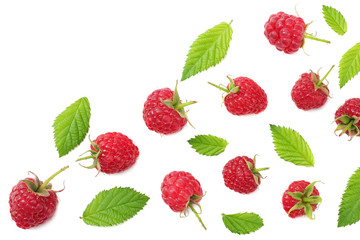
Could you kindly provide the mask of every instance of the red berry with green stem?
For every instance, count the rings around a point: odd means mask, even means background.
[[[204,195],[202,188],[198,180],[194,178],[192,174],[182,171],[172,171],[164,177],[161,187],[162,197],[165,203],[175,212],[180,212],[180,214],[188,215],[189,209],[194,213],[205,230],[207,230],[201,219],[198,212],[194,209],[194,205],[199,206],[201,211],[199,203]]]
[[[300,17],[295,16],[287,14],[283,12],[279,12],[276,14],[272,14],[269,18],[264,27],[265,28],[264,33],[270,44],[275,46],[277,50],[282,51],[285,53],[290,54],[297,52],[299,48],[303,48],[306,38],[323,42],[328,43],[331,42],[326,40],[317,38],[313,35],[306,32],[307,27],[311,24],[305,24],[304,20]]]
[[[320,79],[319,74],[316,74],[311,71],[308,73],[303,73],[299,80],[297,80],[292,89],[291,94],[292,99],[298,108],[304,110],[309,110],[319,108],[325,104],[329,96],[329,90],[326,83],[323,82],[326,78],[334,66],[333,65],[324,77]]]
[[[234,115],[238,115],[257,114],[265,110],[267,106],[268,102],[266,93],[256,82],[249,78],[245,77],[240,77],[232,79],[231,77],[227,76],[230,82],[226,88],[214,84],[209,82],[209,84],[225,92],[226,94],[224,98],[224,104],[229,112]]]
[[[177,88],[177,81],[174,92],[168,88],[164,88],[153,91],[147,98],[144,104],[143,113],[143,118],[145,123],[149,130],[154,131],[158,133],[166,135],[171,134],[178,132],[185,126],[188,121],[191,126],[186,113],[183,107],[196,103],[195,101],[191,101],[183,103],[181,102]]]
[[[121,133],[117,132],[110,132],[103,134],[99,135],[96,139],[92,141],[89,139],[91,143],[91,149],[86,152],[90,152],[90,155],[76,160],[79,161],[89,159],[93,159],[93,164],[85,168],[96,168],[98,172],[102,172],[108,174],[118,173],[123,171],[129,168],[134,165],[139,155],[139,151],[138,147],[134,144],[132,140],[125,135]]]
[[[360,129],[360,121],[359,123],[360,115],[360,98],[351,98],[346,101],[343,105],[338,108],[335,114],[335,121],[338,126],[335,130],[335,132],[337,131],[341,131],[342,132],[338,135],[340,136],[344,133],[345,133],[349,136],[351,141],[355,136],[359,136],[360,134],[359,127]]]
[[[232,190],[240,193],[247,194],[252,192],[256,190],[260,183],[261,176],[260,171],[266,170],[269,168],[262,168],[256,169],[255,166],[256,160],[256,156],[252,159],[246,156],[239,156],[227,162],[222,171],[224,181],[226,186]]]
[[[54,214],[58,203],[58,199],[56,193],[61,191],[57,191],[51,190],[52,186],[50,182],[53,178],[63,171],[68,168],[68,165],[51,176],[44,182],[40,181],[38,177],[34,173],[30,172],[36,177],[34,178],[27,178],[18,182],[12,189],[9,199],[10,211],[11,217],[15,222],[17,226],[24,229],[28,229],[39,225],[45,222],[51,218]]]
[[[311,183],[303,180],[295,181],[290,184],[288,188],[284,193],[282,199],[283,209],[285,210],[289,217],[294,218],[305,215],[309,218],[313,220],[313,212],[318,206],[318,205],[322,200],[316,187],[314,186],[317,181]]]

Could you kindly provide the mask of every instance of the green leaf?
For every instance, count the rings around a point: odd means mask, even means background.
[[[86,224],[95,226],[99,226],[103,227],[116,225],[122,223],[136,215],[139,211],[143,209],[149,199],[149,197],[130,188],[115,187],[109,190],[105,190],[100,192],[96,196],[86,208],[81,217]]]
[[[360,168],[355,171],[355,172],[349,179],[347,185],[347,186],[342,196],[342,200],[339,208],[338,219],[338,227],[342,227],[353,224],[359,221],[360,219]]]
[[[299,133],[289,128],[277,126],[270,124],[270,128],[272,133],[273,141],[275,148],[275,150],[279,156],[281,158],[286,161],[290,162],[296,165],[307,166],[307,167],[314,166],[314,157],[312,153],[310,148],[307,143]]]
[[[194,137],[196,138],[191,138],[188,142],[192,147],[192,148],[196,150],[199,154],[209,156],[214,156],[218,155],[223,152],[228,144],[228,142],[227,141],[223,139],[209,134],[210,135],[198,135]]]
[[[207,70],[209,68],[214,66],[220,62],[225,56],[228,50],[233,31],[229,23],[222,22],[198,36],[198,38],[194,41],[189,50],[183,71],[181,81],[185,80],[195,75],[200,72]]]
[[[340,61],[339,67],[339,71],[340,87],[341,88],[350,80],[358,74],[360,70],[360,42],[359,42],[346,52],[342,57]]]
[[[248,213],[244,212],[246,213],[240,213],[228,215],[222,214],[222,218],[225,226],[233,233],[240,234],[248,234],[252,232],[254,232],[259,229],[264,225],[263,223],[263,219],[258,215],[254,213]]]
[[[347,24],[344,17],[343,16],[340,12],[332,7],[323,5],[322,7],[323,13],[324,18],[326,22],[334,31],[340,35],[344,35],[347,31]]]
[[[78,100],[65,109],[62,113],[57,116],[53,124],[54,132],[54,138],[58,153],[59,153],[59,157],[66,155],[83,141],[89,129],[90,111],[90,105],[88,99],[84,97]]]

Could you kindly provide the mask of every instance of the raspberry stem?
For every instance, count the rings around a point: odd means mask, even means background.
[[[219,86],[210,82],[208,82],[209,84],[221,90],[227,92],[225,93],[229,93],[231,92],[227,89]]]
[[[177,111],[179,115],[183,118],[186,118],[187,122],[194,128],[194,127],[190,122],[184,109],[187,106],[197,103],[196,101],[190,101],[183,103],[181,103],[179,94],[177,89],[178,81],[176,81],[176,85],[173,94],[173,98],[164,100],[165,99],[160,99],[162,103],[163,103],[168,107],[173,109]]]
[[[332,70],[333,69],[335,65],[333,65],[323,78],[319,81],[318,80],[317,86],[319,87],[321,84],[326,78]]]
[[[75,161],[80,161],[89,159],[93,159],[93,164],[89,166],[85,166],[81,164],[79,165],[85,168],[91,169],[93,168],[97,168],[98,170],[98,172],[96,176],[101,172],[101,168],[99,163],[98,160],[99,157],[101,153],[102,152],[98,146],[95,142],[91,140],[90,135],[89,136],[89,140],[92,146],[95,150],[90,149],[79,156],[86,154],[84,153],[90,153],[90,155],[85,157],[79,158]]]
[[[350,136],[350,140],[352,140],[354,136],[358,136],[360,135],[360,131],[358,126],[356,124],[359,122],[360,118],[355,116],[351,117],[349,115],[345,114],[335,119],[335,121],[338,121],[339,120],[340,122],[334,132],[336,133],[337,131],[341,130],[341,133],[337,136],[340,136],[348,131],[348,135]]]
[[[343,134],[353,126],[355,120],[354,119],[352,120],[346,125],[345,126],[342,131],[339,135],[340,136]]]
[[[267,170],[270,168],[268,167],[264,167],[266,168],[261,168],[253,169],[252,172],[255,173],[262,171]]]
[[[302,200],[304,203],[315,204],[320,203],[322,202],[322,198],[319,196],[314,196],[310,197],[306,197],[302,198]]]
[[[190,202],[188,205],[193,212],[196,216],[201,224],[206,231],[207,229],[201,219],[199,215],[194,208]]]
[[[37,190],[37,192],[39,192],[43,191],[52,179],[62,172],[68,168],[70,167],[68,166],[66,166],[64,167],[52,175],[46,180],[43,183]]]
[[[318,41],[328,43],[330,43],[330,41],[318,38],[315,37],[309,34],[305,34],[304,37],[305,38]]]
[[[174,106],[174,109],[181,109],[187,106],[197,103],[196,101],[188,101],[190,102],[180,103]]]

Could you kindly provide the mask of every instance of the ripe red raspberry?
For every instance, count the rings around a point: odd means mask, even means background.
[[[98,173],[101,172],[109,174],[118,173],[123,171],[134,165],[139,155],[139,151],[137,146],[133,142],[133,141],[123,134],[118,132],[108,132],[100,135],[93,141],[90,140],[91,144],[90,156],[78,159],[77,161],[93,158],[93,165],[87,168],[94,168],[98,169]]]
[[[252,159],[248,157],[244,156],[239,156],[229,161],[228,161],[224,167],[222,172],[225,184],[230,189],[240,193],[247,194],[255,191],[260,183],[261,176],[260,171],[268,169],[268,168],[255,169],[255,157]]]
[[[312,212],[316,209],[318,205],[322,200],[316,187],[314,186],[317,181],[311,183],[303,180],[295,181],[289,185],[288,189],[284,193],[282,198],[283,208],[287,212],[289,217],[293,218],[305,215],[309,218],[313,220]]]
[[[148,129],[164,135],[175,133],[181,130],[185,126],[188,121],[188,119],[184,109],[184,107],[195,103],[195,101],[186,102],[182,104],[177,90],[177,83],[174,91],[168,88],[165,88],[156,90],[150,94],[144,104],[143,113],[143,118]]]
[[[173,171],[166,175],[161,185],[162,198],[167,205],[175,212],[179,212],[184,213],[186,217],[188,214],[189,208],[192,210],[204,228],[206,229],[203,223],[198,214],[195,210],[193,206],[198,204],[204,195],[199,181],[194,178],[190,173],[182,171]]]
[[[18,182],[12,189],[9,199],[10,211],[11,217],[15,222],[17,226],[24,229],[28,229],[39,225],[51,218],[54,214],[58,203],[58,199],[55,191],[51,189],[51,184],[48,183],[58,174],[68,168],[68,165],[53,175],[48,179],[44,182],[40,181],[38,177],[34,174],[35,178],[27,178]]]
[[[324,78],[320,79],[319,75],[312,72],[308,73],[303,73],[298,81],[297,81],[292,89],[291,94],[292,99],[296,105],[300,109],[307,110],[319,108],[325,104],[328,98],[329,94],[329,90],[327,86],[323,82],[334,66],[333,66],[325,76]]]
[[[335,114],[335,121],[338,125],[335,131],[335,132],[341,130],[340,136],[344,133],[345,133],[350,136],[350,140],[355,136],[359,136],[360,134],[359,127],[360,129],[360,121],[359,123],[360,115],[360,98],[351,98],[346,101],[343,105],[339,107]]]
[[[330,43],[329,41],[317,38],[305,32],[309,24],[306,25],[302,18],[287,14],[283,12],[279,12],[276,14],[272,14],[269,18],[264,27],[265,28],[264,33],[270,44],[275,46],[279,51],[283,51],[288,54],[296,53],[304,44],[304,38],[308,38],[314,40]]]
[[[251,79],[246,77],[240,77],[232,79],[228,76],[230,83],[226,88],[221,87],[209,82],[213,86],[219,88],[227,93],[224,99],[224,103],[227,109],[231,114],[236,115],[257,114],[265,110],[268,104],[266,92],[255,82]]]

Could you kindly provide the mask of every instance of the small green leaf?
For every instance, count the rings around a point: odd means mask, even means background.
[[[299,133],[289,128],[277,126],[270,124],[270,128],[272,133],[273,141],[275,148],[275,150],[279,156],[281,158],[286,161],[290,162],[296,165],[305,166],[309,167],[314,165],[314,157],[312,153],[310,148],[307,143]]]
[[[84,97],[78,100],[65,109],[62,113],[57,116],[53,124],[54,132],[54,138],[58,153],[59,153],[59,157],[66,155],[83,141],[89,129],[90,111],[90,105],[88,99]]]
[[[229,47],[232,36],[233,31],[229,23],[222,22],[198,36],[198,38],[194,41],[189,50],[183,71],[181,81],[185,80],[209,68],[214,66],[220,62],[225,56]]]
[[[342,196],[342,200],[339,208],[338,219],[338,227],[342,227],[353,224],[359,221],[360,219],[360,168],[358,168],[353,175],[349,178],[346,189],[345,190]]]
[[[246,213],[240,213],[228,215],[223,214],[222,217],[224,224],[232,233],[241,234],[248,234],[252,232],[254,232],[261,228],[264,224],[263,223],[263,219],[258,215],[254,213],[248,213],[244,212]]]
[[[339,69],[340,88],[342,88],[345,84],[359,73],[360,69],[360,42],[356,44],[345,53],[340,60]]]
[[[324,18],[326,22],[336,33],[340,35],[344,35],[347,31],[347,24],[344,17],[343,16],[340,12],[332,7],[323,5],[322,7],[323,13]]]
[[[116,225],[122,223],[136,215],[139,211],[143,209],[149,199],[149,197],[130,188],[115,187],[109,190],[105,190],[100,192],[96,196],[86,208],[81,217],[86,224],[95,226],[99,226],[103,227]]]
[[[228,144],[228,142],[227,141],[223,139],[209,134],[210,135],[198,135],[194,137],[196,138],[191,138],[188,142],[192,147],[192,148],[196,150],[199,154],[209,156],[214,156],[218,155],[223,152]]]

